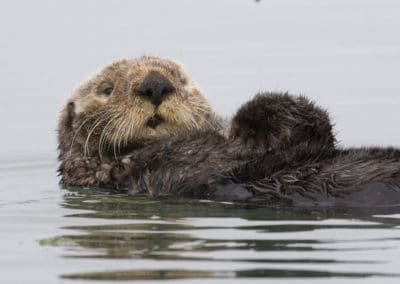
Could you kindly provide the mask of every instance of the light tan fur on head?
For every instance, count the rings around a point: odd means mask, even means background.
[[[144,56],[136,59],[118,61],[106,67],[92,78],[82,84],[73,94],[62,112],[59,127],[59,140],[61,152],[66,152],[80,146],[86,156],[99,153],[100,157],[106,151],[111,150],[114,154],[122,149],[131,145],[159,139],[166,137],[190,133],[192,131],[204,129],[217,126],[217,120],[208,102],[195,83],[181,65],[166,59]],[[140,93],[140,87],[144,80],[152,71],[160,74],[172,84],[173,90],[157,107]],[[157,116],[164,121],[155,127],[148,127],[148,121]]]

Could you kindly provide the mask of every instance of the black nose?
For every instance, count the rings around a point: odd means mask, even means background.
[[[170,81],[159,73],[154,71],[149,73],[143,82],[139,89],[140,94],[144,97],[150,100],[156,106],[160,105],[165,98],[174,91],[174,88]]]

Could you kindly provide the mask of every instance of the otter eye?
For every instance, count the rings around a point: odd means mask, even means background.
[[[112,91],[113,93],[113,87],[106,87],[108,88],[104,89],[103,93],[108,96],[111,95]]]

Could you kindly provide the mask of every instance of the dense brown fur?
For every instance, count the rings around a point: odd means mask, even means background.
[[[280,143],[272,144],[267,135],[244,136],[249,129],[263,132],[262,127],[270,129],[268,115],[262,115],[264,121],[260,123],[260,116],[248,115],[264,111],[257,109],[266,107],[261,102],[269,101],[268,109],[273,113],[283,107],[288,100],[294,102],[300,98],[284,94],[260,94],[240,109],[233,120],[231,139],[227,139],[212,132],[200,132],[184,137],[159,141],[133,154],[129,159],[136,162],[129,167],[122,178],[132,194],[144,193],[155,197],[170,196],[240,202],[272,206],[387,206],[400,205],[400,151],[392,148],[371,148],[347,149],[335,148],[331,125],[325,112],[303,98],[299,99],[305,104],[295,104],[289,113],[281,117],[279,123],[289,125],[285,119],[292,121],[292,115],[307,111],[308,115],[298,117],[297,121],[306,117],[302,124],[313,126],[303,133],[305,140],[301,140],[301,136],[294,135],[292,139],[282,139]],[[247,145],[260,145],[265,138],[265,147],[258,147],[253,151]],[[239,127],[242,115],[250,120]],[[293,123],[292,126],[307,129],[306,127]],[[299,133],[293,127],[289,133]],[[240,128],[245,133],[234,133]],[[251,123],[251,119],[257,120],[257,124]],[[324,136],[322,130],[327,130]]]
[[[130,177],[129,184],[132,192],[145,192],[153,196],[175,195],[196,198],[216,198],[213,187],[233,183],[226,178],[233,176],[230,171],[250,165],[260,157],[270,157],[288,149],[296,148],[306,140],[313,144],[330,150],[334,149],[334,137],[327,112],[316,106],[306,98],[277,93],[265,93],[256,95],[252,100],[242,106],[233,118],[229,139],[214,132],[195,132],[190,135],[176,139],[158,141],[135,153],[129,159],[137,161],[132,168],[125,174]],[[240,196],[232,196],[228,191],[221,199],[242,199],[250,195],[236,186],[235,192]],[[246,167],[248,176],[253,176],[254,169]],[[260,176],[264,177],[264,172],[260,172]],[[239,174],[235,174],[238,179]]]
[[[335,140],[332,130],[332,126],[327,112],[316,106],[306,98],[302,96],[293,97],[288,94],[270,93],[257,94],[252,100],[251,100],[241,107],[233,119],[231,130],[231,137],[240,139],[246,146],[255,150],[259,150],[265,148],[270,150],[280,147],[291,146],[306,141],[310,143],[322,144],[334,148]]]
[[[167,144],[161,143],[140,153],[136,158],[141,161],[126,173],[131,176],[128,182],[132,194],[143,192],[152,196],[178,196],[190,198],[242,202],[272,206],[387,206],[400,205],[400,151],[392,148],[337,149],[324,145],[305,142],[287,147],[277,148],[256,157],[247,156],[240,152],[241,146],[237,141],[222,141],[214,136],[197,135],[187,140],[175,141]],[[182,144],[195,146],[197,151],[186,151],[179,148]],[[155,149],[162,149],[157,155]]]
[[[136,59],[118,61],[106,67],[92,78],[82,84],[74,93],[68,101],[62,112],[58,128],[60,170],[63,184],[93,186],[111,186],[111,171],[121,164],[121,153],[137,149],[148,143],[170,137],[189,134],[194,131],[207,130],[218,130],[220,122],[213,112],[209,104],[199,89],[180,65],[169,60],[153,57],[143,57]],[[146,95],[149,79],[153,74],[158,74],[154,84],[158,84],[160,77],[171,85],[168,93],[161,101],[156,104]]]
[[[180,66],[169,61],[156,58],[143,57],[135,60],[118,62],[106,68],[93,78],[81,86],[68,102],[62,113],[59,126],[60,172],[64,185],[99,186],[127,190],[133,195],[143,194],[155,197],[167,196],[242,202],[276,206],[284,205],[307,206],[383,206],[400,204],[400,151],[392,148],[385,149],[377,148],[344,149],[336,148],[332,127],[327,113],[306,98],[276,93],[259,94],[242,106],[232,120],[227,137],[207,102]],[[173,84],[174,92],[155,105],[138,92],[143,86],[148,74],[156,71]],[[113,88],[111,95],[105,97],[103,93],[111,84]]]
[[[251,197],[248,202],[265,204],[267,200],[274,204],[286,204],[298,206],[377,206],[400,205],[400,150],[392,148],[370,148],[334,149],[320,145],[305,142],[291,148],[283,148],[270,155],[263,155],[254,160],[239,166],[224,175],[222,184],[239,184],[251,193]]]

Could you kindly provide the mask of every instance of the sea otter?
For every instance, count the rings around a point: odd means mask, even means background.
[[[102,186],[113,187],[110,178],[110,172],[121,164],[122,154],[138,149],[151,142],[175,136],[185,136],[195,131],[217,131],[221,129],[221,120],[216,116],[207,100],[198,87],[181,65],[170,60],[154,57],[144,56],[136,59],[118,61],[106,67],[97,74],[79,86],[68,100],[61,113],[58,128],[59,159],[61,163],[59,170],[62,176],[62,183],[69,185],[94,186]]]
[[[172,154],[187,159],[169,167],[170,170],[178,170],[183,162],[192,165],[192,169],[186,169],[183,178],[188,178],[200,172],[206,176],[210,169],[221,171],[227,170],[251,160],[258,155],[284,145],[293,145],[305,139],[333,147],[334,139],[327,113],[303,97],[296,98],[285,94],[259,95],[240,110],[239,115],[234,117],[230,130],[214,112],[207,100],[182,66],[170,60],[146,56],[135,59],[118,61],[106,67],[90,79],[79,86],[69,99],[62,111],[58,129],[59,151],[61,182],[66,185],[95,186],[123,189],[130,183],[141,165],[164,155]],[[262,125],[252,124],[252,119],[268,122]],[[168,180],[159,180],[166,186]],[[152,195],[157,195],[152,191],[148,191]],[[166,155],[164,163],[169,159]]]
[[[138,59],[119,61],[109,66],[78,88],[63,110],[59,125],[60,172],[63,185],[98,186],[129,191],[131,195],[143,194],[155,197],[179,197],[238,202],[271,206],[288,206],[375,205],[400,204],[400,152],[395,149],[341,149],[336,146],[328,113],[304,97],[278,93],[260,93],[240,108],[228,126],[223,126],[222,120],[215,114],[203,95],[181,66],[169,60],[152,57],[142,57]]]
[[[195,133],[188,137],[159,141],[128,157],[134,162],[125,174],[126,185],[132,194],[143,193],[156,197],[167,196],[178,196],[199,199],[208,199],[271,206],[321,207],[332,206],[358,207],[363,206],[373,207],[400,206],[400,150],[392,148],[356,148],[344,149],[336,146],[331,126],[325,112],[302,97],[293,97],[286,94],[276,94],[266,93],[257,96],[241,108],[233,119],[229,139],[224,139],[211,133]]]

